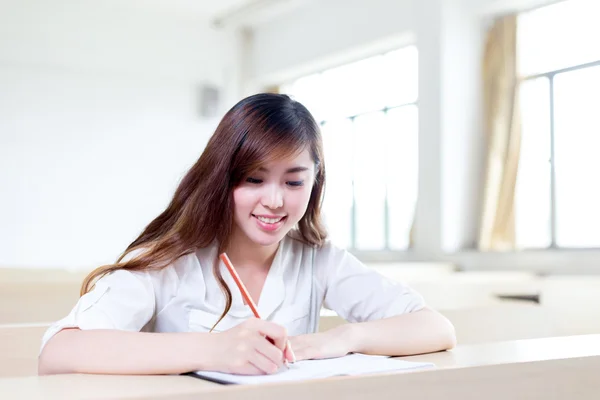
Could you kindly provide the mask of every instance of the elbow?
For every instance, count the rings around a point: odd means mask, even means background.
[[[440,316],[442,319],[442,330],[440,328],[441,350],[450,350],[456,347],[457,343],[456,331],[454,326],[450,320],[440,314]]]
[[[38,374],[39,376],[48,375],[52,374],[52,371],[51,366],[43,352],[38,358]]]
[[[449,324],[450,326],[448,330],[445,335],[444,346],[444,350],[450,350],[456,347],[457,343],[457,339],[455,330],[454,326],[450,323]]]
[[[49,375],[76,372],[70,370],[64,365],[65,361],[65,350],[63,343],[62,337],[57,336],[50,339],[43,347],[38,357],[38,375]]]
[[[48,355],[44,355],[44,352],[38,358],[38,376],[51,375],[73,373],[77,372],[64,367],[66,366],[61,366],[59,361],[55,359]]]
[[[430,321],[434,332],[436,332],[435,339],[437,351],[443,351],[450,350],[456,347],[457,343],[456,329],[450,320],[439,312],[429,309],[427,309],[429,315],[433,317]]]
[[[56,368],[56,356],[57,352],[54,348],[56,345],[56,337],[51,337],[47,342],[42,344],[42,347],[38,356],[38,375],[42,376],[47,375],[55,374]]]

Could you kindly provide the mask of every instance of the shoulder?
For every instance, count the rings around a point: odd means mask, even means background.
[[[362,264],[356,257],[347,250],[337,245],[328,239],[324,244],[315,250],[315,257],[317,265],[326,265],[331,266],[335,265],[339,267],[349,263],[356,264]]]
[[[116,284],[129,285],[135,286],[140,284],[147,289],[151,288],[153,292],[157,293],[165,290],[176,290],[179,285],[191,271],[198,266],[198,259],[194,250],[189,253],[179,257],[163,268],[157,269],[136,270],[126,269],[119,269],[102,278],[98,283],[106,283],[112,286]],[[121,264],[131,260],[138,256],[142,255],[147,249],[137,249],[126,254],[121,261]]]

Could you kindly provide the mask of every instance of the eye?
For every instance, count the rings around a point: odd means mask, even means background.
[[[261,179],[257,179],[250,177],[249,176],[246,180],[246,182],[253,184],[259,184],[263,182]]]
[[[299,187],[304,185],[304,181],[289,181],[288,180],[287,185],[294,187]]]

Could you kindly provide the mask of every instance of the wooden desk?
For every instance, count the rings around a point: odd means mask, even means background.
[[[340,377],[303,382],[254,386],[224,386],[186,376],[134,376],[62,375],[0,379],[0,397],[36,399],[109,399],[124,398],[189,399],[204,398],[217,399],[230,398],[263,399],[312,400],[337,398],[354,399],[367,397],[381,399],[385,398],[436,399],[452,400],[477,399],[493,400],[546,398],[551,399],[597,399],[600,388],[597,372],[600,368],[600,335],[585,335],[458,346],[454,351],[402,358],[409,360],[434,362],[438,366],[434,370],[356,377]]]

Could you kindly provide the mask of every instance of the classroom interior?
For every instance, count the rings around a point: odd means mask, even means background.
[[[66,316],[78,299],[82,279],[97,266],[112,263],[150,220],[164,209],[184,172],[194,163],[225,112],[244,96],[259,92],[286,93],[305,104],[322,126],[327,174],[324,216],[331,240],[389,278],[409,284],[455,325],[458,346],[437,360],[441,365],[475,359],[498,368],[471,371],[484,399],[505,393],[502,382],[485,381],[484,374],[516,378],[529,372],[542,380],[561,375],[564,398],[593,398],[600,386],[593,379],[569,378],[567,371],[582,371],[600,365],[600,193],[595,184],[600,144],[600,52],[597,2],[589,0],[227,0],[212,1],[166,0],[0,0],[0,393],[27,393],[33,398],[58,388],[37,376],[37,358],[42,334],[50,323]],[[181,385],[180,399],[193,392],[190,385],[165,379],[166,384],[153,395],[175,398],[174,386]],[[485,346],[532,363],[517,367],[499,357],[497,363],[486,359]],[[330,310],[322,310],[320,330],[345,323]],[[92,396],[94,391],[74,381],[69,396]],[[326,390],[356,396],[341,380]],[[427,383],[427,372],[405,387]],[[533,385],[528,393],[533,399],[544,394]],[[140,377],[130,386],[157,384]],[[449,380],[460,371],[441,371]],[[368,381],[377,388],[392,381]],[[312,392],[300,386],[296,395]],[[221,390],[213,398],[228,397]]]

